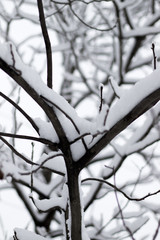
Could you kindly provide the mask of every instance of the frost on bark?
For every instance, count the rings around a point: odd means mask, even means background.
[[[22,1],[9,1],[1,0],[0,5],[0,19],[2,23],[1,30],[0,55],[1,82],[0,93],[1,100],[0,105],[3,118],[0,131],[0,191],[11,187],[24,204],[26,210],[29,214],[33,224],[25,230],[15,225],[12,239],[24,240],[63,239],[67,240],[120,239],[143,239],[146,232],[150,239],[157,239],[160,225],[159,214],[159,151],[160,77],[158,41],[159,41],[160,14],[158,1],[122,1],[118,0],[108,1],[56,1],[52,0]],[[26,23],[26,33],[21,37],[21,28],[25,28]],[[3,89],[5,81],[9,83],[9,89]],[[153,224],[154,228],[148,231],[148,224]]]

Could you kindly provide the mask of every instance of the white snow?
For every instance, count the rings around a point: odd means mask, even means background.
[[[34,119],[34,120],[36,124],[39,128],[39,133],[41,138],[44,138],[49,140],[55,143],[58,143],[59,141],[58,137],[53,127],[50,122],[43,121],[42,119],[38,118]]]
[[[118,85],[114,78],[112,77],[110,77],[110,82],[113,90],[118,98],[120,98],[121,94],[122,94],[122,90]]]
[[[116,93],[120,95],[120,99],[118,99],[113,103],[109,109],[107,105],[103,104],[102,111],[98,114],[93,123],[79,117],[76,112],[66,100],[61,96],[51,89],[49,89],[41,79],[39,75],[31,68],[27,66],[22,62],[20,58],[16,52],[15,47],[9,43],[5,43],[0,45],[0,57],[10,65],[12,66],[22,73],[22,76],[25,80],[37,93],[50,101],[51,102],[47,102],[49,105],[54,107],[57,116],[64,130],[69,141],[73,142],[75,138],[77,141],[71,145],[71,149],[74,161],[77,161],[85,154],[86,150],[84,145],[80,139],[79,141],[77,138],[84,134],[89,134],[85,138],[86,144],[88,148],[92,147],[101,137],[104,134],[96,134],[99,132],[108,131],[120,120],[124,117],[139,103],[147,96],[156,90],[160,88],[160,70],[158,69],[153,72],[148,76],[141,80],[137,83],[131,88],[125,91],[121,91],[116,82],[112,79],[111,81]],[[58,137],[53,127],[50,123],[45,122],[40,119],[36,119],[36,122],[40,128],[40,136],[55,142],[58,142]],[[53,161],[49,161],[44,164],[50,164]],[[94,135],[94,139],[92,139],[92,134]],[[60,170],[64,172],[64,168]],[[13,58],[14,54],[15,64]],[[55,162],[55,166],[57,166],[56,161]]]
[[[30,231],[18,228],[14,228],[16,229],[14,230],[16,234],[17,239],[24,240],[34,239],[35,240],[52,240],[49,238],[43,237],[37,234],[30,232]]]
[[[15,63],[15,64],[14,68],[22,73],[22,76],[25,80],[35,91],[38,95],[42,96],[46,99],[53,103],[47,103],[51,106],[55,106],[55,109],[59,109],[57,111],[58,117],[62,124],[66,132],[66,134],[70,140],[73,140],[75,136],[73,133],[78,131],[74,130],[76,125],[82,135],[84,132],[84,126],[88,128],[88,124],[90,125],[92,124],[88,122],[87,127],[86,124],[87,120],[84,120],[79,117],[78,116],[76,112],[67,101],[53,90],[47,87],[46,85],[41,79],[37,72],[32,68],[24,64],[21,60],[15,49],[14,45],[10,43],[3,43],[5,44],[0,44],[0,57],[10,65],[13,66],[12,56],[11,51],[11,47],[9,46],[12,46],[12,51],[14,55]],[[37,121],[42,128],[42,130],[40,130],[41,134],[45,137],[44,129],[43,125],[41,121],[37,119]],[[53,132],[53,139],[55,135],[52,130],[52,133],[48,135],[50,136]],[[82,131],[81,130],[81,126],[83,126]],[[46,127],[48,128],[47,134],[50,128]],[[53,141],[52,137],[51,138]]]
[[[159,138],[160,136],[158,131],[154,129],[153,128],[149,135],[146,136],[143,140],[133,144],[129,144],[127,145],[126,143],[126,154],[128,155],[134,152],[135,152],[139,151],[147,146],[151,146],[150,145],[158,140],[159,140]]]
[[[59,207],[62,209],[65,209],[66,207],[66,199],[62,196],[63,197],[59,197],[55,194],[51,199],[45,199],[41,200],[37,199],[34,199],[35,204],[39,211],[40,210],[44,212],[51,210],[54,208]]]
[[[125,95],[124,93],[119,100],[118,98],[117,101],[111,105],[108,115],[106,125],[107,129],[109,129],[115,125],[113,124],[115,124],[125,116],[139,103],[146,97],[150,94],[156,90],[160,88],[160,70],[155,70],[155,71],[146,77],[135,84],[132,88],[125,91]]]
[[[12,162],[6,161],[4,161],[0,164],[3,166],[1,166],[3,173],[9,180],[9,181],[13,178],[18,181],[22,181],[25,184],[30,186],[31,182],[31,178],[30,175],[21,175],[21,173],[23,173],[27,172],[23,170],[23,171],[17,166],[15,166]],[[33,175],[33,185],[36,190],[47,196],[50,192],[53,186],[48,184],[46,184],[35,177]]]
[[[123,36],[124,38],[128,38],[142,36],[150,35],[154,34],[159,33],[159,29],[158,27],[154,27],[150,26],[152,27],[144,27],[138,28],[128,31],[123,32]]]

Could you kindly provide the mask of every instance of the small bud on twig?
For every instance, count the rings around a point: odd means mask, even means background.
[[[155,45],[156,44],[152,43],[152,47],[151,48],[153,52],[153,67],[155,71],[156,69],[156,60],[157,58],[155,54]]]
[[[101,83],[99,87],[100,91],[100,100],[99,113],[101,112],[103,103],[103,89],[104,85],[102,84]]]

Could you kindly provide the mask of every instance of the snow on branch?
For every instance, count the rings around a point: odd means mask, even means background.
[[[58,137],[67,136],[69,140],[73,140],[79,133],[83,134],[84,133],[87,121],[79,118],[76,112],[66,100],[61,96],[51,89],[47,87],[38,74],[34,69],[28,66],[23,63],[18,55],[14,46],[10,43],[0,44],[0,67],[20,85],[44,110],[48,116],[52,123],[58,136]],[[52,107],[55,110],[51,110]],[[78,128],[78,133],[76,132]],[[43,130],[39,132],[44,132]],[[88,131],[88,124],[87,129]],[[55,136],[55,134],[52,135]],[[57,117],[58,114],[58,119]],[[65,125],[64,123],[65,120]],[[75,128],[76,125],[76,130]]]
[[[138,117],[150,108],[157,102],[159,101],[160,83],[160,77],[159,79],[160,70],[157,69],[151,74],[134,85],[132,88],[121,93],[120,99],[117,99],[108,109],[107,105],[103,105],[101,112],[98,115],[95,122],[93,123],[79,117],[76,112],[66,100],[45,85],[38,74],[34,70],[23,63],[16,52],[15,47],[9,43],[5,44],[0,44],[0,56],[13,70],[16,75],[16,82],[25,89],[37,102],[43,108],[44,104],[53,109],[49,114],[50,118],[57,134],[52,135],[53,138],[48,140],[59,142],[57,136],[62,138],[65,137],[68,145],[79,137],[89,133],[94,136],[97,135],[91,143],[91,136],[84,142],[83,138],[71,145],[73,156],[77,155],[77,146],[80,150],[77,160],[85,158],[86,154],[90,156],[86,159],[88,161],[94,156],[105,146],[119,133]],[[9,74],[4,67],[2,60],[0,60],[0,67]],[[44,130],[40,130],[42,137],[48,137],[43,135]],[[119,93],[119,89],[114,85],[115,91]],[[37,120],[38,128],[42,124]],[[104,132],[104,134],[97,134],[97,132]],[[95,151],[91,151],[93,147]],[[85,151],[89,148],[88,152]],[[97,147],[94,147],[95,143]]]
[[[18,228],[15,228],[14,232],[14,236],[13,239],[16,240],[27,240],[31,239],[38,240],[51,240],[51,239],[44,237],[41,236],[37,234],[30,232],[30,231]]]
[[[160,99],[160,70],[157,69],[152,73],[137,83],[130,89],[125,91],[121,98],[116,100],[111,106],[109,110],[105,126],[101,127],[104,132],[103,136],[98,135],[96,139],[91,143],[88,152],[79,160],[79,164],[82,168],[88,162],[96,155],[108,144],[109,144],[112,139],[127,127],[135,120],[145,112],[155,105]],[[103,111],[102,109],[101,115]]]
[[[30,197],[31,199],[38,210],[43,212],[47,212],[51,210],[56,209],[60,211],[62,210],[65,211],[67,203],[67,199],[68,195],[67,187],[65,184],[61,193],[61,196],[57,196],[57,194],[54,194],[53,193],[52,198],[48,199],[43,199],[41,200],[33,198],[33,197],[31,194]]]
[[[10,179],[11,181],[13,180],[14,182],[23,183],[23,185],[30,187],[31,179],[31,177],[29,176],[23,175],[20,173],[25,173],[25,171],[16,166],[12,163],[8,161],[5,161],[1,162],[1,167],[2,171],[6,178]],[[46,184],[41,181],[35,177],[32,178],[34,178],[33,185],[33,190],[37,192],[42,195],[47,197],[49,193],[51,190],[52,186]]]
[[[131,30],[123,32],[123,38],[139,37],[142,36],[157,34],[159,33],[159,28],[157,27],[144,27],[142,28],[138,28]]]
[[[148,104],[152,99],[148,96],[153,94],[156,90],[160,90],[160,70],[155,70],[155,71],[143,79],[142,79],[138,82],[130,89],[125,91],[121,98],[111,105],[106,125],[107,125],[107,129],[111,129],[118,121],[124,117],[137,106],[142,101],[146,98],[148,98]],[[159,100],[158,93],[157,93],[155,97],[156,97],[157,101]],[[147,106],[147,101],[146,104]]]

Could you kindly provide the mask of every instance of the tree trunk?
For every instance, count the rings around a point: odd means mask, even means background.
[[[70,210],[70,223],[71,239],[74,240],[82,240],[82,215],[81,210],[82,212],[81,206],[81,202],[79,184],[79,173],[76,169],[72,167],[72,169],[69,169],[68,174],[68,188],[69,192]]]

